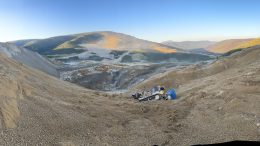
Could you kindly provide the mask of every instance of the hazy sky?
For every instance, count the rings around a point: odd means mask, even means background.
[[[132,35],[140,38],[159,42],[167,40],[183,41],[184,40],[220,40],[230,38],[237,38],[260,37],[260,0],[0,0],[0,41],[6,41],[22,39],[37,38],[43,38],[60,35],[79,33],[83,32],[100,31],[106,30],[120,32]]]

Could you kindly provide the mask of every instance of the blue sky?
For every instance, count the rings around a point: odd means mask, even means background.
[[[232,38],[237,38],[260,37],[260,0],[0,0],[0,41],[8,41],[21,39],[40,38],[85,32],[109,30],[129,34],[144,39],[159,42],[167,40],[183,41],[186,40],[220,40]]]

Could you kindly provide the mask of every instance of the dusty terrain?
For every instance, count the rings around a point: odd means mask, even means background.
[[[160,77],[153,78],[132,89],[129,93],[135,90],[161,83],[167,87],[174,86],[177,90],[178,99],[175,101],[157,101],[140,103],[132,99],[128,98],[129,94],[112,94],[90,90],[78,86],[55,78],[41,72],[25,66],[12,60],[1,54],[0,61],[0,145],[135,145],[183,145],[200,144],[221,142],[235,140],[260,140],[260,48],[253,48],[244,50],[226,58],[221,59],[208,66],[194,66],[165,73],[160,75]]]

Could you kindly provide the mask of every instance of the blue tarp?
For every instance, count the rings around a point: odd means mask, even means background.
[[[171,89],[167,91],[166,94],[168,99],[171,100],[172,100],[176,99],[177,95],[176,97],[176,93],[174,89]]]

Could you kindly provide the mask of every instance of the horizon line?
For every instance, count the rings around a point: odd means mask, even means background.
[[[225,37],[221,39],[215,39],[217,38],[216,36],[214,40],[212,37],[208,39],[196,39],[192,38],[188,39],[179,39],[181,40],[174,38],[176,39],[167,39],[159,41],[148,39],[142,37],[138,37],[137,35],[130,34],[122,32],[118,32],[109,30],[104,30],[100,31],[93,31],[79,32],[63,34],[59,34],[51,36],[39,37],[29,38],[13,39],[15,40],[0,41],[0,42],[5,43],[9,43],[17,41],[28,40],[41,40],[56,37],[62,36],[75,35],[87,33],[109,32],[113,33],[117,33],[132,36],[130,37],[135,37],[135,38],[144,40],[159,43],[161,43],[169,41],[176,42],[193,42],[206,41],[215,42],[219,42],[227,40],[231,40],[250,39],[260,38],[260,34],[259,36],[233,36]]]

